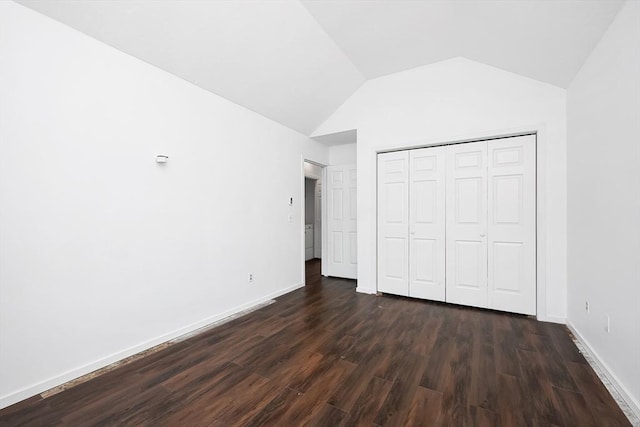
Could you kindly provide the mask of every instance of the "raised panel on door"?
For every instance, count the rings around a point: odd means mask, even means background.
[[[378,291],[405,296],[409,296],[409,241],[408,237],[409,205],[408,195],[409,181],[409,154],[406,150],[401,152],[383,153],[378,155],[378,180],[377,184],[378,214],[378,240],[377,285]]]
[[[331,220],[336,221],[342,221],[344,218],[343,200],[344,198],[344,188],[333,188],[331,194],[332,208],[330,211],[331,216]]]
[[[487,288],[487,142],[475,142],[448,146],[446,148],[446,302],[479,307],[488,307]]]
[[[488,308],[531,315],[536,315],[536,218],[535,135],[524,136],[488,141]]]
[[[356,247],[357,243],[356,234],[357,230],[356,199],[357,174],[355,165],[341,165],[326,167],[327,181],[327,187],[325,193],[327,197],[327,240],[328,250],[327,275],[331,276],[355,279],[357,275],[357,257]]]
[[[409,199],[410,212],[409,217],[409,296],[426,299],[440,301],[445,301],[445,150],[445,146],[410,150]]]

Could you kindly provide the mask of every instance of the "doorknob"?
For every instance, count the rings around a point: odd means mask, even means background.
[[[485,237],[485,233],[483,231],[481,234],[480,232],[480,237]]]

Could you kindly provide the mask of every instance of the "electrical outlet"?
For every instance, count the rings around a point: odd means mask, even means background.
[[[589,305],[589,301],[585,301],[585,310],[588,314],[590,309]]]
[[[254,273],[249,273],[248,278],[248,282],[251,283],[252,283],[254,279],[253,274]]]

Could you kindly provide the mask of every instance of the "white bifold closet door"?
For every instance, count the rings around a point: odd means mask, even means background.
[[[524,136],[488,141],[488,221],[487,236],[488,258],[488,308],[531,315],[536,315],[536,172],[535,135]]]
[[[409,292],[409,243],[408,239],[409,215],[409,151],[401,151],[397,152],[378,154],[378,291],[399,295],[408,296]]]
[[[446,302],[486,308],[488,303],[487,283],[487,144],[487,141],[446,146],[447,175],[446,222]]]
[[[535,135],[516,137],[378,154],[378,290],[382,292],[532,315],[536,314],[536,218]]]
[[[445,147],[430,148],[411,150],[409,154],[410,167],[409,184],[409,285],[409,296],[414,297],[439,301],[445,301]]]
[[[379,225],[378,242],[378,290],[394,294],[441,301],[445,299],[445,147],[432,148],[379,154],[378,159],[378,221]]]

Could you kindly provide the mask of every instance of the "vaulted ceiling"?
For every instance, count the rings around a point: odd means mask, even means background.
[[[91,0],[17,0],[23,4],[127,53],[298,131],[308,135],[368,79],[460,56],[566,88],[621,7],[623,0],[368,0],[166,0]]]

